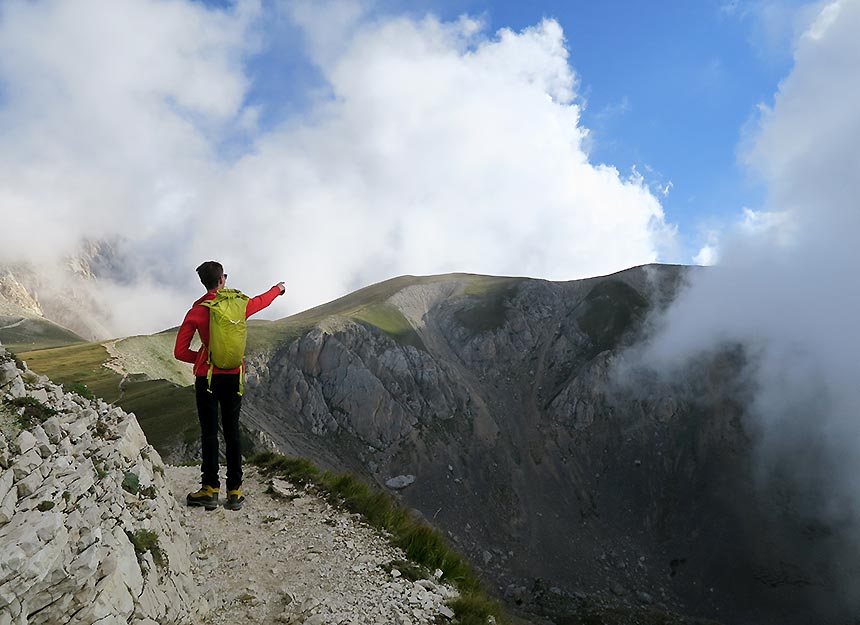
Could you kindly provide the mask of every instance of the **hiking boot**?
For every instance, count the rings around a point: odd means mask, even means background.
[[[186,498],[187,506],[203,506],[207,510],[211,511],[217,508],[219,501],[219,488],[203,485],[197,492],[189,493]]]
[[[227,500],[225,503],[225,508],[232,510],[240,510],[242,507],[245,499],[240,488],[233,490],[228,490]]]

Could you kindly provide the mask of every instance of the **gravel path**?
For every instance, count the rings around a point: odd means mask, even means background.
[[[427,625],[446,621],[450,613],[444,603],[455,592],[433,580],[408,581],[395,569],[388,573],[383,566],[405,558],[403,552],[390,546],[380,533],[354,516],[337,510],[317,496],[280,481],[275,485],[288,496],[274,497],[266,492],[269,482],[255,467],[245,467],[243,490],[247,499],[241,511],[230,511],[222,507],[208,512],[201,508],[186,508],[181,519],[191,539],[193,570],[213,611],[206,622],[221,625],[249,624],[368,625]],[[184,506],[186,493],[199,488],[199,467],[167,467],[166,475],[176,499]]]

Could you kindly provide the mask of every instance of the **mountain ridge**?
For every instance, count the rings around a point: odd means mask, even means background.
[[[257,447],[309,458],[328,469],[349,470],[383,487],[393,483],[397,497],[446,532],[512,606],[563,621],[586,613],[592,602],[630,613],[652,608],[739,623],[805,624],[813,614],[822,623],[844,624],[841,617],[859,608],[831,580],[851,577],[828,556],[838,541],[822,532],[805,538],[801,515],[786,510],[752,479],[755,426],[746,411],[750,393],[742,377],[746,355],[741,345],[693,362],[682,378],[668,381],[649,371],[633,372],[623,384],[617,374],[629,348],[646,340],[655,316],[667,307],[697,267],[648,265],[594,278],[561,282],[468,274],[397,277],[284,319],[251,323],[243,420],[248,437]],[[179,454],[192,452],[194,430],[186,430]],[[158,334],[164,352],[171,334]],[[776,486],[791,494],[791,483]]]

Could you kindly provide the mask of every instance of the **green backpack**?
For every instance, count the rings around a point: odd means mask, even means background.
[[[200,303],[210,309],[210,331],[207,362],[209,366],[207,378],[210,392],[213,366],[226,370],[241,368],[239,390],[239,395],[243,395],[244,385],[244,370],[243,361],[247,335],[246,308],[249,297],[235,289],[220,289],[213,300],[205,300]]]

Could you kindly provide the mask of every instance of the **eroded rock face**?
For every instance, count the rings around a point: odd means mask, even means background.
[[[617,367],[626,347],[641,338],[647,312],[666,305],[684,276],[681,267],[645,267],[602,278],[564,283],[511,279],[498,281],[477,295],[449,282],[411,295],[404,290],[386,302],[401,311],[421,341],[405,342],[366,322],[329,318],[258,365],[259,383],[246,394],[244,418],[281,452],[311,457],[325,466],[362,472],[382,486],[395,475],[415,475],[415,482],[397,492],[404,502],[444,529],[500,589],[519,588],[517,602],[555,615],[590,600],[637,607],[646,596],[656,607],[734,622],[806,624],[828,600],[835,614],[845,613],[828,579],[829,557],[803,538],[803,522],[779,509],[755,481],[753,430],[746,421],[742,354],[725,353],[696,365],[683,380],[619,379]],[[796,575],[782,574],[787,565]]]
[[[73,622],[84,623],[184,623],[195,620],[207,610],[191,576],[188,538],[180,523],[178,507],[166,484],[162,459],[148,443],[133,414],[128,414],[99,400],[91,401],[68,392],[31,372],[19,369],[0,345],[0,515],[0,623],[28,624]]]

